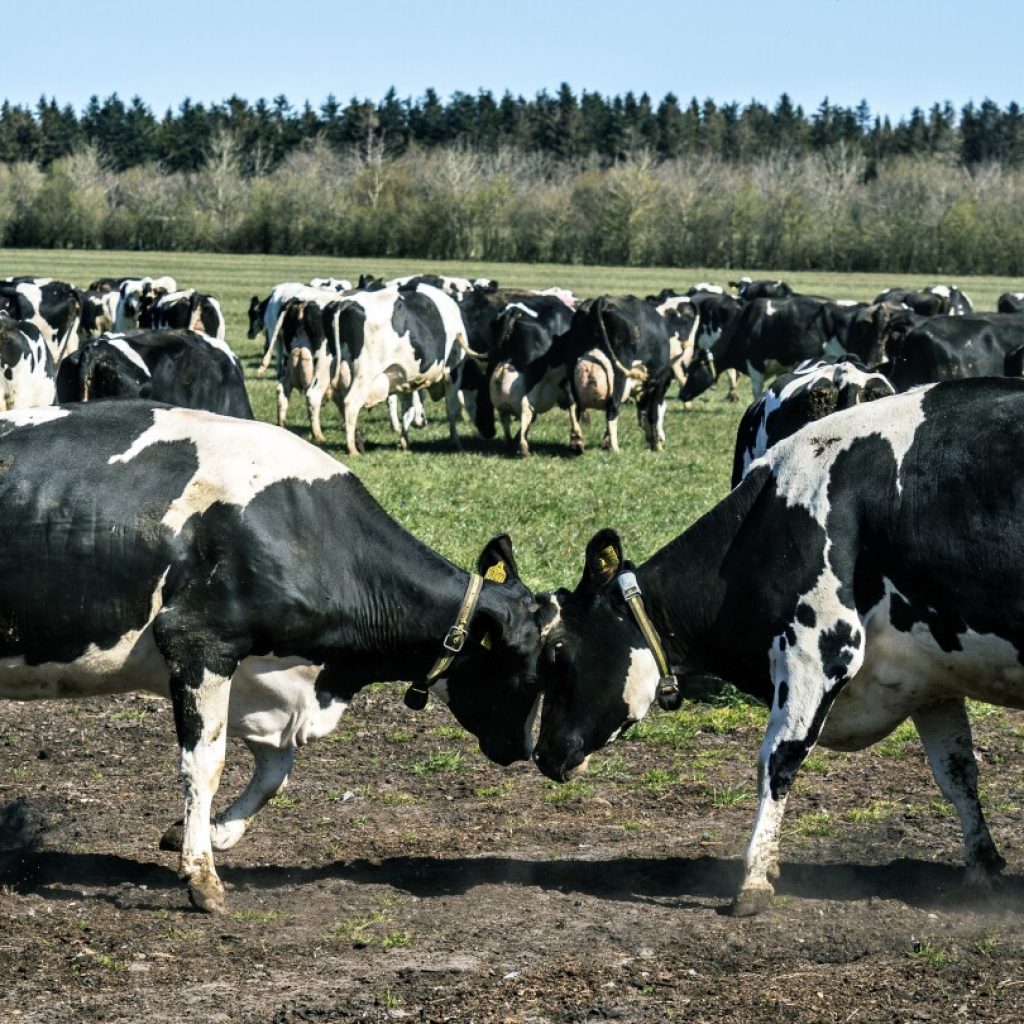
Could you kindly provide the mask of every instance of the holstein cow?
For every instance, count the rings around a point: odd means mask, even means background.
[[[874,300],[875,304],[881,302],[905,305],[916,313],[927,316],[944,315],[967,315],[974,312],[973,304],[967,295],[954,285],[932,285],[920,290],[904,288],[891,288],[881,292]]]
[[[1005,865],[990,837],[978,799],[977,773],[965,698],[1024,709],[1024,547],[1019,526],[1024,512],[1024,480],[1018,470],[1024,439],[1024,381],[988,378],[940,384],[837,413],[774,445],[722,502],[639,567],[627,563],[615,531],[601,530],[587,546],[584,574],[576,589],[543,599],[560,617],[546,627],[541,679],[546,693],[534,759],[547,776],[565,782],[584,764],[589,754],[643,717],[656,696],[669,708],[679,703],[675,676],[695,672],[727,679],[772,708],[758,762],[758,811],[733,912],[747,916],[768,907],[778,871],[778,841],[787,794],[803,761],[816,744],[839,750],[859,750],[879,741],[910,716],[918,730],[938,785],[960,814],[969,882],[982,884]]]
[[[170,696],[180,750],[185,801],[179,869],[195,906],[206,911],[224,911],[224,891],[214,866],[210,810],[224,763],[226,736],[234,729],[253,745],[265,738],[276,753],[264,760],[279,781],[306,729],[330,728],[354,693],[373,681],[413,681],[406,703],[421,708],[431,686],[490,759],[505,764],[528,756],[540,625],[537,603],[518,579],[507,538],[497,538],[483,552],[477,574],[464,572],[415,539],[384,512],[352,474],[329,455],[272,425],[128,400],[26,410],[0,417],[0,515],[17,526],[0,551],[0,697],[19,700],[90,695],[144,689]],[[301,523],[311,542],[281,535],[286,522]]]
[[[118,301],[116,310],[114,327],[118,332],[138,328],[143,298],[151,296],[157,298],[162,295],[177,291],[177,284],[174,278],[167,276],[154,278],[148,277],[122,279],[118,287]]]
[[[566,381],[566,363],[560,339],[570,326],[574,311],[557,296],[538,296],[531,304],[511,303],[493,324],[496,338],[488,371],[490,405],[500,416],[507,446],[516,448],[521,457],[529,454],[528,433],[534,419],[560,402],[567,406]],[[513,441],[510,423],[513,418],[519,418],[519,436]]]
[[[114,330],[119,295],[116,290],[90,289],[81,293],[81,321],[79,327],[79,337],[80,343],[86,339],[96,337]]]
[[[41,331],[33,322],[16,320],[0,310],[0,412],[30,407],[52,405],[55,398],[55,368],[52,356]]]
[[[1005,358],[1009,352],[1024,343],[1024,315],[990,313],[959,317],[940,316],[924,319],[908,330],[891,334],[886,346],[886,362],[879,367],[900,392],[921,384],[971,377],[1003,374]]]
[[[0,281],[0,308],[6,309],[15,319],[34,323],[42,333],[55,364],[77,347],[82,307],[79,291],[72,284],[47,278],[17,277]]]
[[[748,275],[737,281],[729,282],[730,287],[736,289],[738,298],[744,301],[750,301],[761,298],[786,298],[794,295],[793,290],[789,284],[780,280],[752,280]]]
[[[724,370],[732,369],[749,374],[755,401],[763,393],[766,380],[797,365],[804,360],[830,356],[836,358],[843,354],[847,313],[839,304],[808,297],[796,296],[785,299],[757,299],[747,302],[714,344],[697,351],[681,396],[687,402],[704,392]]]
[[[880,373],[871,371],[854,358],[835,362],[807,361],[791,372],[778,377],[761,397],[748,407],[739,424],[734,456],[731,486],[735,487],[747,474],[752,463],[774,445],[809,423],[864,402],[872,401],[895,394],[892,384]]]
[[[200,293],[193,288],[159,295],[152,293],[143,296],[141,300],[138,321],[140,327],[151,329],[170,329],[198,331],[223,342],[225,338],[225,322],[219,301],[211,295]]]
[[[57,373],[57,394],[59,403],[95,400],[102,398],[146,398],[181,407],[203,410],[253,420],[241,365],[237,357],[224,342],[200,333],[180,330],[142,330],[108,334],[87,342],[75,353],[62,361]]]
[[[606,431],[602,446],[618,453],[618,416],[622,405],[630,396],[636,399],[638,419],[650,448],[657,452],[664,447],[665,393],[672,376],[669,336],[666,322],[650,303],[631,295],[615,297],[603,296],[584,302],[574,314],[564,345],[570,396],[571,448],[581,454],[585,446],[579,418],[587,408],[604,409],[606,416]]]
[[[997,301],[997,311],[1001,313],[1017,313],[1024,312],[1024,292],[1013,293],[1009,292],[1000,295]]]

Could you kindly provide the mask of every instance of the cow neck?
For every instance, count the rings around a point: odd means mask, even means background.
[[[759,478],[749,480],[733,490],[725,499],[635,570],[650,617],[660,636],[670,663],[682,675],[700,673],[716,675],[733,683],[755,696],[762,696],[760,682],[743,660],[740,639],[723,628],[722,615],[726,594],[726,586],[723,562],[750,507],[760,491]]]

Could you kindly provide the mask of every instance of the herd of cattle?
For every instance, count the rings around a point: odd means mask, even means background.
[[[459,447],[457,425],[464,411],[484,438],[494,438],[499,418],[507,447],[526,456],[531,424],[556,405],[569,412],[569,445],[583,451],[582,417],[591,408],[606,412],[605,447],[618,451],[618,418],[623,404],[632,398],[648,444],[655,451],[664,446],[666,397],[674,378],[686,403],[726,375],[730,400],[738,399],[737,374],[749,375],[759,409],[741,431],[756,440],[760,420],[806,422],[792,411],[801,401],[813,417],[865,400],[944,380],[1024,372],[1024,292],[1001,295],[996,313],[975,313],[968,297],[953,285],[889,289],[866,303],[797,294],[783,281],[732,281],[737,293],[706,283],[646,297],[601,296],[580,301],[567,289],[501,289],[495,281],[425,275],[385,280],[364,275],[357,284],[330,278],[280,284],[250,302],[248,336],[265,340],[258,376],[276,364],[279,425],[284,426],[293,389],[306,396],[313,439],[322,443],[321,409],[333,397],[341,413],[349,455],[362,450],[357,425],[360,410],[386,401],[400,446],[407,447],[410,427],[425,422],[422,393],[444,401],[451,443]],[[179,290],[172,277],[99,279],[84,290],[53,279],[21,277],[0,281],[0,367],[4,382],[0,408],[7,409],[104,397],[148,397],[173,404],[252,418],[241,365],[226,342],[224,317],[217,299],[194,289]],[[767,379],[801,366],[798,379],[783,378],[762,398]],[[764,451],[752,440],[737,456],[737,467]]]
[[[96,282],[85,294],[58,282],[22,278],[0,283],[3,373],[9,411],[0,418],[0,511],[13,528],[0,551],[0,697],[21,700],[146,689],[170,697],[180,749],[185,817],[164,835],[197,908],[223,911],[224,893],[212,855],[239,842],[253,816],[286,782],[299,746],[332,730],[355,693],[373,681],[405,681],[412,709],[436,694],[498,764],[529,758],[549,777],[564,782],[655,703],[677,707],[691,672],[726,679],[771,707],[758,773],[758,810],[734,912],[755,914],[771,900],[785,800],[800,765],[815,745],[861,750],[912,717],[939,786],[959,812],[969,883],[983,885],[1004,866],[980,807],[966,698],[1024,708],[1024,477],[1024,385],[1020,373],[1021,313],[973,314],[967,297],[952,286],[885,294],[867,305],[793,295],[783,283],[742,281],[737,297],[710,286],[640,299],[504,291],[491,282],[422,278],[280,286],[250,309],[250,335],[266,334],[265,367],[277,358],[282,420],[292,386],[314,401],[338,395],[352,452],[359,409],[394,398],[397,429],[405,438],[421,389],[445,395],[454,439],[458,409],[470,408],[479,427],[497,412],[512,443],[511,418],[519,417],[522,452],[532,417],[559,403],[567,405],[576,445],[581,409],[605,407],[612,449],[618,409],[632,396],[651,447],[662,444],[665,396],[674,375],[689,400],[730,370],[750,375],[756,398],[739,427],[733,488],[718,505],[640,566],[628,562],[615,530],[599,530],[583,552],[584,574],[574,588],[536,594],[521,580],[507,535],[486,545],[472,573],[458,568],[402,529],[341,463],[286,430],[253,421],[215,299],[149,279]],[[247,742],[256,763],[249,785],[219,816],[210,815],[230,732]],[[286,523],[315,524],[311,535],[281,536]],[[237,406],[216,405],[238,386]],[[795,366],[764,392],[767,376]],[[45,365],[48,393],[33,373]]]

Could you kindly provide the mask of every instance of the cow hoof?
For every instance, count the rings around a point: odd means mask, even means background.
[[[780,867],[777,859],[771,862],[768,866],[766,872],[768,879],[773,882],[778,880],[780,876]]]
[[[164,851],[181,852],[183,843],[183,820],[180,819],[170,826],[161,837],[159,843],[159,849]]]
[[[530,455],[530,450],[524,446],[517,449],[516,452],[517,457],[527,459]]]
[[[195,876],[190,880],[188,888],[189,897],[192,904],[196,909],[206,913],[217,914],[226,914],[226,903],[224,889],[222,884],[216,875],[209,873],[205,873],[200,876]]]
[[[322,433],[316,434],[315,432],[312,436],[312,440],[315,444],[319,445],[323,445],[325,442],[325,437]]]
[[[569,447],[572,454],[581,455],[585,452],[585,444],[582,438],[575,437],[570,439]]]
[[[405,437],[398,439],[397,446],[399,450],[405,452],[409,451],[409,443]]]
[[[683,401],[683,409],[687,411],[692,411],[694,407],[694,403],[691,401]]]
[[[727,396],[727,400],[731,403],[736,403],[740,401],[739,396],[737,392],[730,391]]]
[[[607,435],[602,440],[600,446],[602,450],[613,450],[611,440]]]
[[[769,886],[756,888],[749,888],[741,890],[734,899],[731,905],[731,914],[735,917],[748,917],[756,915],[770,909],[774,890]]]
[[[1006,865],[1005,859],[993,848],[989,853],[979,854],[976,860],[967,866],[964,882],[965,888],[981,893],[990,892],[998,888],[1001,882],[1000,876]]]

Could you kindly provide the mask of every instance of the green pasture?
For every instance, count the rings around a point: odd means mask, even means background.
[[[656,455],[646,450],[632,410],[626,409],[620,429],[621,455],[614,456],[599,449],[604,417],[593,415],[586,430],[588,450],[581,458],[567,455],[568,416],[558,409],[540,418],[531,432],[532,457],[524,461],[506,456],[500,441],[483,442],[468,422],[461,423],[462,453],[449,450],[442,403],[426,402],[429,426],[412,434],[412,451],[398,452],[383,406],[363,413],[360,422],[368,450],[350,465],[388,512],[428,544],[467,568],[490,535],[511,533],[524,577],[536,589],[576,584],[586,541],[602,525],[620,530],[628,557],[641,561],[682,530],[728,491],[734,434],[742,408],[724,402],[725,387],[710,392],[689,412],[673,399],[667,418],[668,450]],[[665,287],[683,288],[702,279],[723,284],[743,272],[755,277],[785,277],[797,290],[841,298],[870,299],[886,286],[935,283],[930,277],[808,273],[778,274],[771,271],[467,263],[108,251],[0,250],[0,277],[19,274],[46,275],[84,285],[101,276],[172,274],[183,287],[193,286],[219,297],[227,320],[227,340],[243,358],[256,416],[273,421],[277,411],[273,381],[254,377],[261,343],[246,340],[247,310],[251,295],[265,296],[276,282],[322,276],[357,278],[362,271],[388,276],[425,271],[497,278],[504,285],[538,287],[561,285],[581,295],[631,292],[642,296]],[[1000,292],[1022,288],[1015,279],[988,277],[956,280],[980,309],[992,309]],[[323,414],[328,452],[343,458],[343,436],[337,410],[331,405]],[[344,520],[331,524],[282,524],[282,528],[318,532],[325,542],[348,542]],[[303,399],[295,394],[289,412],[289,427],[308,438],[308,419]]]

